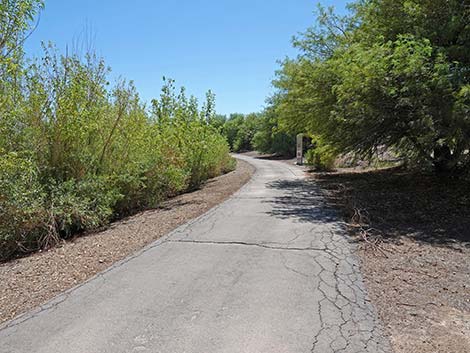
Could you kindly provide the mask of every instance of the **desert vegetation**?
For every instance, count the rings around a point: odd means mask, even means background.
[[[322,169],[328,169],[338,155],[350,154],[362,160],[372,159],[385,150],[408,166],[450,174],[466,174],[470,167],[470,68],[470,6],[466,0],[369,0],[351,2],[347,16],[338,16],[332,8],[319,7],[315,24],[294,38],[293,44],[300,52],[299,57],[284,59],[273,83],[277,91],[267,100],[267,107],[256,123],[247,117],[239,135],[248,137],[249,143],[240,138],[232,145],[233,150],[252,148],[265,152],[278,152],[275,146],[276,136],[288,137],[290,142],[297,133],[304,133],[312,138],[312,148],[307,155],[307,161]],[[228,135],[233,136],[233,126],[240,126],[240,116],[228,120]]]
[[[143,209],[157,206],[163,199],[198,187],[206,180],[234,168],[234,160],[230,157],[228,144],[217,128],[209,124],[215,118],[214,95],[209,90],[205,104],[200,108],[195,97],[188,97],[184,88],[177,90],[172,79],[164,79],[161,95],[148,106],[142,101],[132,81],[121,80],[115,84],[108,83],[110,70],[104,61],[92,52],[59,54],[52,44],[44,44],[44,55],[40,58],[25,58],[23,43],[34,27],[35,19],[44,6],[43,2],[38,0],[1,1],[0,8],[0,261],[19,254],[50,246],[76,233],[101,227],[113,219]]]
[[[349,16],[339,16],[331,9],[319,8],[316,24],[295,38],[293,43],[301,52],[297,58],[285,59],[274,83],[278,90],[278,103],[275,108],[286,131],[305,132],[315,135],[326,154],[351,153],[367,158],[374,156],[382,147],[391,150],[408,164],[451,174],[469,171],[470,103],[470,6],[466,0],[371,0],[353,2],[349,6]]]

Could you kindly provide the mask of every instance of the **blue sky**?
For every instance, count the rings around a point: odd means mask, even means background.
[[[40,41],[52,41],[63,52],[67,44],[71,48],[87,32],[96,51],[112,69],[112,75],[114,79],[120,76],[134,81],[143,99],[147,101],[159,94],[163,75],[176,80],[177,85],[184,85],[190,93],[201,99],[209,88],[216,93],[217,111],[224,114],[235,112],[247,113],[261,110],[268,95],[272,92],[271,81],[278,66],[277,60],[297,55],[290,43],[291,37],[312,24],[317,1],[307,0],[147,0],[46,0],[46,8],[41,15],[39,27],[28,40],[26,44],[27,53],[33,57],[41,54]],[[347,0],[322,0],[321,3],[327,6],[332,5],[343,13]]]

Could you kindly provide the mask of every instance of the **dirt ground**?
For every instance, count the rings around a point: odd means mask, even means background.
[[[392,345],[396,353],[470,353],[470,182],[407,172],[399,169],[374,171],[343,171],[327,174],[315,174],[314,178],[324,188],[328,201],[337,208],[351,225],[351,234],[360,243],[359,254],[362,264],[362,270],[369,293],[390,336]]]
[[[115,262],[123,259],[181,225],[200,215],[226,199],[235,192],[251,178],[254,168],[246,162],[238,161],[237,170],[208,181],[201,189],[194,192],[181,195],[166,202],[158,209],[144,212],[112,224],[107,230],[75,238],[47,251],[0,264],[0,323],[8,320],[46,302],[60,293],[81,283],[110,266]]]

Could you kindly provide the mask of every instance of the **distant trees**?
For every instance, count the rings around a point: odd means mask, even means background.
[[[295,155],[295,136],[282,130],[279,124],[278,118],[272,106],[259,113],[253,113],[246,115],[237,113],[231,114],[224,124],[221,130],[228,142],[232,151],[237,152],[256,150],[262,153],[275,154],[286,156],[291,156]]]
[[[296,153],[296,135],[285,131],[280,124],[279,117],[275,110],[276,102],[275,98],[271,98],[268,106],[259,117],[258,128],[252,139],[252,144],[254,149],[262,153],[274,154],[287,157],[293,157]]]
[[[245,151],[249,151],[253,149],[252,142],[253,137],[257,130],[259,121],[258,120],[259,114],[253,113],[246,115],[235,113],[229,116],[222,129],[223,133],[226,137],[232,151],[238,152]]]
[[[234,113],[229,116],[226,120],[222,128],[223,133],[227,140],[231,150],[235,152],[239,152],[239,147],[241,144],[239,135],[239,131],[243,125],[245,118],[243,114]]]
[[[287,131],[296,132],[306,131],[320,137],[321,141],[340,153],[351,152],[368,158],[384,145],[410,162],[431,167],[438,171],[455,172],[470,169],[470,4],[464,0],[366,0],[350,4],[351,15],[346,17],[337,16],[331,9],[320,8],[316,25],[294,40],[294,45],[302,51],[298,58],[285,60],[274,83],[278,90],[278,104],[274,107],[282,125]]]

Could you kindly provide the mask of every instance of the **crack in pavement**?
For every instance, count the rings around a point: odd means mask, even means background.
[[[271,243],[257,243],[253,242],[233,241],[222,241],[200,240],[176,239],[170,239],[165,242],[170,243],[190,243],[195,244],[218,245],[229,245],[250,246],[257,247],[274,250],[300,251],[326,251],[326,248],[312,247],[287,247],[270,245]]]
[[[310,352],[314,353],[368,353],[391,352],[390,345],[384,337],[375,311],[367,297],[355,252],[355,247],[350,240],[345,237],[346,231],[342,222],[336,220],[336,213],[322,202],[321,190],[312,183],[297,180],[278,183],[272,183],[273,187],[292,187],[278,198],[277,202],[267,201],[273,203],[273,209],[269,214],[285,219],[297,216],[301,221],[316,223],[308,231],[311,237],[310,245],[316,244],[316,249],[323,249],[318,252],[305,252],[303,256],[309,256],[313,271],[305,271],[305,262],[290,262],[288,258],[292,253],[281,253],[281,263],[285,269],[310,281],[312,285],[312,290],[319,296],[316,315],[319,322],[319,327],[315,327]],[[293,243],[306,234],[293,230],[293,235],[287,244]],[[297,263],[302,264],[302,268],[295,267]]]
[[[309,231],[319,237],[319,241],[323,246],[294,247],[288,245],[304,234],[294,231],[295,236],[283,245],[273,245],[277,243],[265,243],[241,241],[223,241],[179,239],[168,239],[166,243],[181,243],[215,245],[229,245],[255,247],[280,251],[281,263],[285,269],[311,281],[314,285],[313,290],[321,294],[321,298],[318,303],[318,309],[317,313],[321,327],[314,335],[311,349],[311,353],[349,353],[352,346],[360,348],[357,353],[368,352],[372,353],[389,352],[389,346],[382,338],[377,317],[374,315],[365,291],[363,287],[358,265],[354,262],[352,249],[344,237],[333,231],[319,233],[315,227]],[[286,255],[290,252],[304,253],[311,259],[314,269],[308,274],[305,270],[296,269],[294,265],[289,264]],[[209,226],[213,228],[213,223]]]

